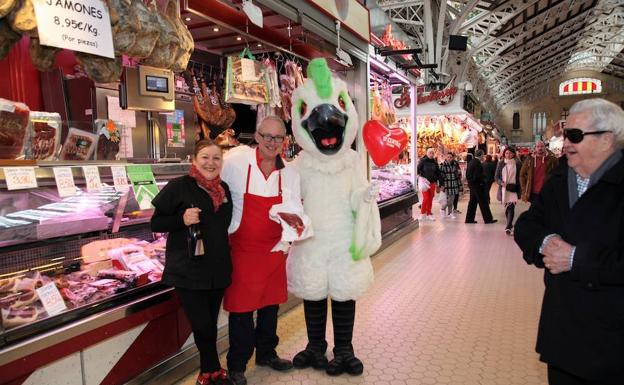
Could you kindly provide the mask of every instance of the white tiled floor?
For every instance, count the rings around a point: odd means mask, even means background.
[[[537,324],[543,289],[541,272],[525,264],[512,238],[504,233],[503,214],[499,204],[491,204],[499,223],[491,225],[464,225],[463,216],[454,220],[439,220],[425,223],[374,258],[376,281],[358,304],[354,342],[356,353],[364,362],[365,370],[362,376],[329,377],[323,372],[310,369],[280,373],[251,365],[246,372],[250,385],[289,384],[378,384],[411,385],[421,384],[492,385],[537,385],[546,384],[546,370],[534,351]],[[279,331],[281,342],[278,350],[283,357],[291,357],[305,346],[306,338],[302,307],[300,306],[280,318]],[[178,384],[193,385],[196,374],[192,373]],[[329,341],[331,350],[331,330],[328,330]],[[459,208],[465,211],[465,200]],[[483,222],[478,212],[477,221]]]

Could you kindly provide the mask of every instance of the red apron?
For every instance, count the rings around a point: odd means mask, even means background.
[[[231,256],[233,265],[232,284],[225,290],[224,301],[224,309],[230,312],[247,312],[256,310],[269,305],[284,303],[287,299],[287,285],[285,264],[286,258],[283,252],[271,252],[272,248],[281,240],[282,226],[268,217],[271,206],[282,203],[281,172],[279,172],[279,191],[276,197],[264,197],[248,193],[251,169],[250,164],[247,173],[246,191],[243,198],[243,207],[240,225],[236,231],[230,235]]]

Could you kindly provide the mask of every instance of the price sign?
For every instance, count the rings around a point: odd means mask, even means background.
[[[3,169],[8,190],[13,190],[34,188],[38,187],[36,178],[35,173],[34,167],[5,167]]]
[[[130,186],[128,182],[125,166],[111,166],[111,170],[113,179],[114,186],[117,191],[124,191],[128,190]]]
[[[100,178],[99,171],[97,166],[84,166],[82,167],[85,179],[87,190],[88,192],[92,192],[99,191],[102,186]]]
[[[110,18],[108,9],[105,2],[101,0],[85,0],[77,1],[55,0],[33,0],[37,24],[38,34],[42,45],[52,46],[106,57],[114,59],[114,52]]]
[[[40,288],[36,289],[38,295],[45,309],[49,316],[55,315],[61,312],[67,308],[63,299],[59,291],[53,282],[52,282],[45,285]]]
[[[59,195],[59,197],[63,197],[72,196],[76,194],[76,188],[72,173],[71,167],[55,167],[53,169],[56,183]]]

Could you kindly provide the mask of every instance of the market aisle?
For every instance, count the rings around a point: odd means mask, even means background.
[[[513,384],[539,385],[546,384],[546,367],[538,361],[534,348],[537,322],[543,288],[541,272],[525,264],[511,237],[505,235],[503,225],[466,225],[459,219],[427,222],[375,257],[376,281],[367,294],[358,304],[355,342],[356,352],[366,365],[364,375],[357,377],[348,376],[332,377],[311,369],[280,373],[251,365],[247,372],[250,385],[289,384],[389,384],[397,385],[440,384],[466,385]],[[282,340],[279,351],[282,356],[291,357],[306,344],[302,305],[282,316],[278,329]],[[499,205],[493,203],[492,210],[501,223],[503,215]],[[178,384],[194,385],[195,373]]]

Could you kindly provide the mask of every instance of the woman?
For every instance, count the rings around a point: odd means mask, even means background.
[[[495,178],[495,171],[497,167],[497,163],[495,163],[491,155],[486,155],[486,159],[483,163],[483,171],[485,182],[485,189],[487,193],[488,203],[490,202],[490,193],[491,187],[494,182]]]
[[[505,205],[506,224],[505,231],[507,235],[511,235],[513,226],[513,221],[515,213],[515,206],[521,195],[520,186],[520,173],[521,165],[516,158],[516,152],[514,148],[509,147],[504,150],[503,159],[498,164],[495,175],[496,182],[499,186],[497,194],[497,199]]]
[[[454,158],[454,154],[450,152],[445,155],[445,161],[439,165],[440,173],[440,187],[447,195],[447,201],[446,206],[441,208],[441,215],[454,219],[456,216],[453,210],[453,206],[456,196],[458,196],[460,191],[461,175],[459,168]],[[447,213],[443,212],[446,207]]]
[[[228,228],[232,215],[232,201],[228,186],[220,178],[223,161],[222,148],[210,141],[201,139],[196,145],[193,160],[189,174],[170,181],[152,201],[155,209],[151,222],[152,232],[168,232],[166,252],[166,262],[162,282],[174,287],[193,330],[195,342],[200,354],[200,372],[197,379],[197,385],[233,384],[225,371],[221,367],[216,347],[217,327],[217,320],[225,288],[230,285],[232,265],[228,243]]]
[[[428,148],[426,151],[426,156],[421,159],[420,160],[417,167],[417,175],[418,175],[426,179],[431,183],[429,189],[423,192],[423,201],[421,205],[421,220],[435,220],[431,212],[433,199],[436,191],[436,184],[440,178],[440,173],[438,165],[434,157],[435,152],[433,148]]]

